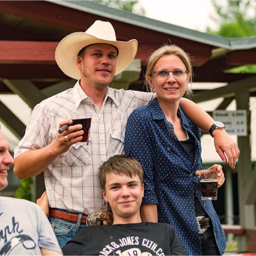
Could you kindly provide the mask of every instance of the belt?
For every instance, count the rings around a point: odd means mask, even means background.
[[[50,209],[49,212],[49,216],[54,218],[59,219],[65,220],[73,223],[77,223],[79,216],[79,214],[77,213],[71,213],[63,211],[61,211],[54,209]],[[86,224],[87,216],[83,215],[81,219],[81,224]]]
[[[196,218],[198,226],[199,234],[203,234],[211,225],[211,222],[209,218],[204,216],[200,216]]]

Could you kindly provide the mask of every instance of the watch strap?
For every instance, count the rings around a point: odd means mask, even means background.
[[[215,129],[217,129],[217,125],[215,123],[213,124],[212,125],[209,130],[210,135],[213,137],[213,134],[212,134]]]

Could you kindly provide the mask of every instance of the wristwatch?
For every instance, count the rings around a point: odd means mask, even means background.
[[[215,129],[221,129],[219,130],[225,129],[225,125],[221,122],[219,121],[215,121],[212,125],[209,130],[210,135],[213,137],[213,134],[212,134]]]

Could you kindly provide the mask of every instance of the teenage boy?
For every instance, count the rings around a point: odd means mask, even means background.
[[[99,171],[99,178],[103,196],[105,200],[111,207],[113,215],[113,226],[91,226],[81,229],[75,237],[62,248],[64,255],[125,255],[129,256],[148,255],[186,255],[180,241],[171,225],[163,223],[143,223],[140,214],[140,207],[144,193],[143,176],[143,171],[139,162],[134,158],[123,155],[117,155],[112,157],[100,166]]]
[[[42,211],[37,205],[29,201],[6,197],[0,196],[0,255],[62,255],[61,250],[59,246],[50,224],[44,213]],[[0,192],[9,184],[7,178],[10,167],[13,163],[13,159],[9,152],[9,144],[5,137],[0,130]]]

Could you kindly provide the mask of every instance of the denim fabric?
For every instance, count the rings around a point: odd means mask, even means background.
[[[80,222],[78,219],[78,223],[74,223],[67,221],[50,217],[49,216],[49,220],[52,226],[54,232],[57,238],[59,244],[61,248],[66,245],[67,242],[69,241],[78,233],[79,229],[80,229],[86,226],[85,224],[80,224]]]

